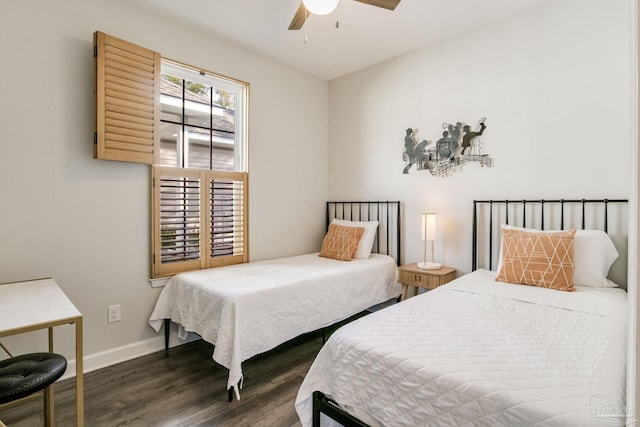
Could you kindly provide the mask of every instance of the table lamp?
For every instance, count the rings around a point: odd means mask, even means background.
[[[436,231],[437,227],[437,217],[436,213],[422,213],[422,240],[424,240],[424,261],[416,264],[419,269],[440,269],[442,264],[434,262],[434,243],[437,233]],[[431,262],[427,262],[427,245],[430,240],[431,244]]]

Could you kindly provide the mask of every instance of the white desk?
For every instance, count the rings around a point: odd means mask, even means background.
[[[76,353],[76,396],[77,426],[82,427],[84,423],[83,384],[83,366],[82,315],[52,278],[20,282],[0,284],[0,338],[7,336],[48,328],[49,352],[53,352],[53,327],[62,325],[75,323]],[[55,424],[53,409],[51,402],[52,396],[45,394],[45,420],[49,426]]]

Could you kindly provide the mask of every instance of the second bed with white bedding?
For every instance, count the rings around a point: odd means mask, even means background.
[[[236,387],[242,378],[241,363],[248,358],[271,349],[284,342],[297,336],[332,324],[400,294],[401,288],[397,281],[396,261],[388,255],[373,254],[367,259],[357,259],[347,262],[320,257],[316,253],[298,256],[178,274],[166,283],[148,323],[158,332],[166,318],[179,324],[182,337],[193,331],[215,346],[212,359],[229,369],[228,387]]]
[[[319,390],[358,418],[374,426],[415,426],[419,425],[484,426],[542,425],[549,426],[584,425],[591,421],[606,421],[613,424],[623,423],[621,413],[625,404],[627,314],[626,291],[614,288],[577,288],[576,292],[563,292],[541,288],[495,282],[495,272],[479,270],[442,287],[352,322],[334,333],[319,353],[299,391],[295,406],[304,426],[311,425],[313,391]],[[613,414],[602,413],[613,409]]]

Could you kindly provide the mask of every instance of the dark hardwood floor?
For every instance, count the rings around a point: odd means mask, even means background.
[[[300,385],[322,344],[322,332],[315,332],[295,339],[271,351],[253,358],[243,363],[244,385],[239,401],[228,402],[226,387],[228,371],[211,359],[213,346],[200,340],[85,374],[85,423],[87,427],[116,426],[300,426],[294,406],[294,402]],[[56,383],[55,391],[56,426],[75,426],[75,378]],[[0,419],[9,427],[43,426],[42,399],[0,411]]]

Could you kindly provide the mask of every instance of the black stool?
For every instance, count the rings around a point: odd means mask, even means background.
[[[31,353],[12,357],[0,361],[0,405],[26,397],[41,390],[45,390],[45,425],[54,425],[53,383],[64,374],[67,364],[65,357],[55,353]]]

